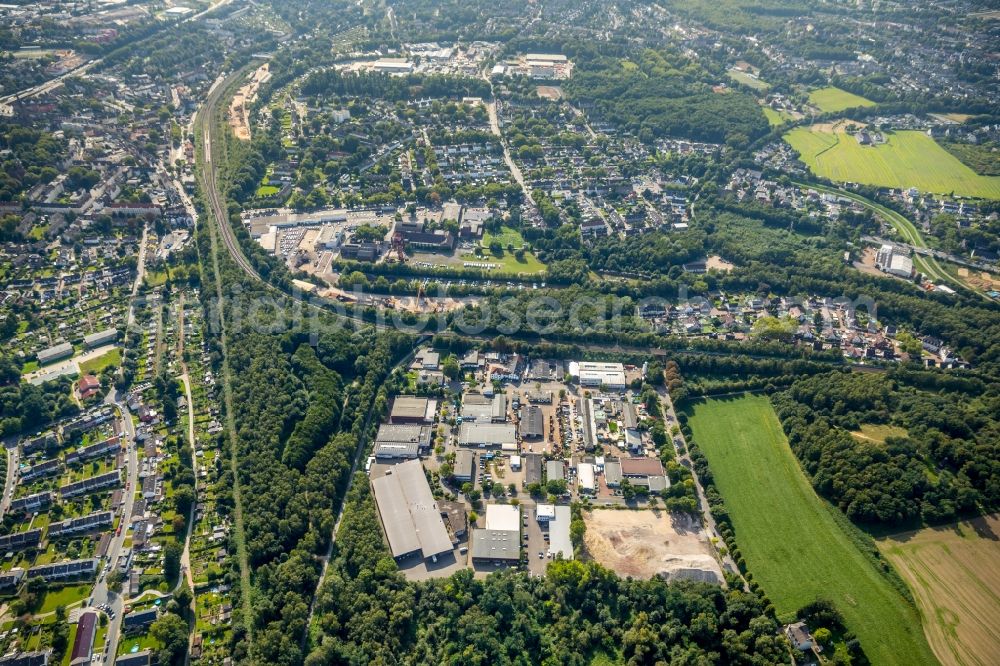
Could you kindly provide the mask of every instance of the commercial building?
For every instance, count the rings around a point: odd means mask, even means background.
[[[514,424],[474,423],[463,423],[460,428],[459,441],[460,446],[479,448],[499,448],[505,451],[517,451],[517,441],[515,428]]]
[[[565,480],[565,466],[563,460],[548,460],[545,465],[546,475],[546,481],[559,480]]]
[[[457,451],[455,455],[455,461],[453,467],[453,474],[455,479],[460,482],[470,482],[474,481],[475,475],[475,463],[476,455],[473,451],[463,449]]]
[[[380,517],[393,557],[399,559],[418,553],[424,558],[434,558],[452,549],[452,543],[443,523],[440,511],[433,498],[421,464],[418,460],[409,460],[393,467],[386,475],[372,480],[372,486]]]
[[[390,411],[389,424],[433,424],[437,407],[437,400],[409,395],[399,395],[394,400]]]
[[[602,387],[612,390],[624,390],[626,386],[624,367],[621,363],[587,362],[572,362],[570,366],[570,374],[578,377],[582,387]]]
[[[384,424],[379,427],[374,446],[374,455],[380,459],[399,458],[408,459],[415,458],[429,450],[431,445],[432,431],[431,426],[421,425],[397,424]]]

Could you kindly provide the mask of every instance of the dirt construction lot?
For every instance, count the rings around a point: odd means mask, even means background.
[[[933,651],[944,666],[965,666],[995,664],[1000,653],[1000,514],[967,521],[909,532],[878,540],[878,546],[900,573],[912,591],[921,614],[925,633]]]
[[[709,581],[722,581],[722,572],[713,554],[713,548],[700,524],[691,518],[671,515],[665,511],[639,510],[595,510],[584,515],[586,526],[585,543],[587,552],[593,559],[622,576],[649,578],[661,574],[669,578],[693,578]]]

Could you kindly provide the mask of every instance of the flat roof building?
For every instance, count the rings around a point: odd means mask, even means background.
[[[390,411],[389,424],[429,424],[433,423],[438,401],[428,398],[409,395],[399,395],[394,400]]]
[[[578,363],[570,363],[570,374],[578,377],[581,386],[590,387],[605,387],[612,390],[623,390],[626,386],[624,367],[622,363],[580,362]]]
[[[520,533],[520,511],[518,506],[507,504],[488,504],[486,507],[485,528],[491,530],[506,530]]]
[[[621,485],[622,477],[623,479],[621,464],[617,461],[608,461],[605,463],[604,470],[605,482],[608,487],[617,487]]]
[[[517,451],[517,442],[514,424],[472,423],[463,423],[460,428],[459,441],[460,446],[484,448],[500,448],[505,451]]]
[[[565,480],[565,466],[563,460],[548,460],[545,465],[546,475],[546,481],[559,480]]]
[[[453,468],[453,474],[456,480],[463,482],[473,481],[475,476],[475,461],[476,455],[472,450],[462,449],[456,452]]]
[[[548,552],[553,558],[560,557],[564,559],[573,559],[574,553],[570,533],[570,525],[572,518],[571,507],[564,505],[554,505],[554,516],[548,521],[549,545]]]
[[[419,552],[423,558],[432,558],[452,550],[452,544],[442,520],[441,513],[433,498],[421,464],[418,460],[409,460],[393,467],[389,473],[372,481],[373,490],[381,521],[394,558],[399,559]]]
[[[419,454],[428,451],[431,445],[432,431],[430,426],[411,424],[384,424],[379,427],[375,440],[374,455],[378,458],[416,458]]]
[[[502,530],[494,530],[477,528],[472,530],[471,556],[474,563],[510,564],[520,561],[520,537],[518,532]]]
[[[592,494],[596,492],[595,466],[591,463],[580,462],[577,467],[577,483],[579,492]]]

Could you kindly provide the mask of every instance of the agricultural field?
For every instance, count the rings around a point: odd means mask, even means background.
[[[783,137],[799,153],[801,158],[817,176],[840,182],[851,182],[897,188],[915,187],[924,192],[993,199],[1000,199],[1000,177],[981,176],[957,159],[924,133],[919,131],[902,131],[886,134],[887,140],[884,144],[864,146],[843,130],[843,125],[833,126],[796,127]]]
[[[739,548],[752,574],[774,604],[779,615],[787,618],[817,599],[829,599],[842,613],[848,628],[855,633],[872,664],[932,664],[937,663],[925,639],[918,612],[852,540],[834,518],[833,509],[819,498],[806,478],[788,444],[769,400],[762,396],[745,395],[740,397],[698,401],[685,408],[695,440],[709,462],[717,488],[725,501],[733,523]]]
[[[1000,568],[984,564],[1000,560],[1000,515],[995,515],[904,533],[878,540],[878,547],[904,577],[916,597],[930,644],[943,666],[971,666],[995,663],[995,657],[1000,654]]]
[[[814,90],[809,93],[809,102],[823,113],[833,113],[852,108],[876,106],[875,102],[835,87],[827,87],[820,89]]]

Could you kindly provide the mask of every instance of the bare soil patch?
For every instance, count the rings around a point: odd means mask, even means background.
[[[613,570],[619,575],[646,578],[662,575],[668,578],[691,578],[712,582],[722,581],[722,572],[713,554],[713,547],[700,523],[691,517],[671,514],[665,511],[641,510],[594,510],[584,515],[586,525],[585,544],[587,553],[596,561]]]

